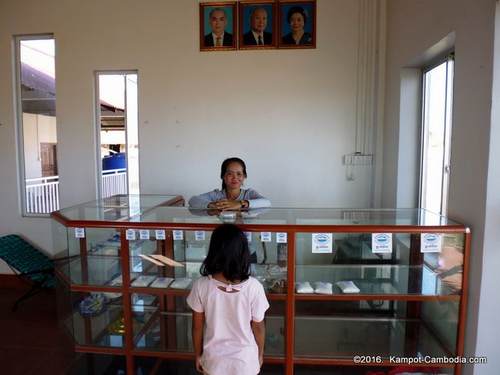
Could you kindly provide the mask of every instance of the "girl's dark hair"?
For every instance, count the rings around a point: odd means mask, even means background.
[[[232,163],[236,163],[240,164],[243,170],[243,173],[246,179],[247,175],[245,162],[241,159],[236,157],[232,157],[224,160],[221,166],[221,171],[220,176],[222,180],[222,190],[226,190],[226,186],[224,181],[224,177],[226,173],[228,166]]]
[[[304,25],[307,21],[307,16],[306,12],[302,7],[298,6],[294,6],[290,8],[287,14],[287,20],[289,24],[290,22],[290,20],[293,14],[298,13],[302,15],[304,20]]]
[[[232,282],[243,281],[249,279],[250,263],[250,256],[247,239],[244,233],[236,225],[230,224],[222,224],[213,231],[210,242],[208,253],[200,269],[201,275],[206,276],[218,273],[222,273],[225,279]]]

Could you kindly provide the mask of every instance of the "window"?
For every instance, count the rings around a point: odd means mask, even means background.
[[[97,99],[96,108],[97,116],[98,174],[98,198],[105,198],[119,194],[139,194],[139,157],[138,122],[137,73],[125,71],[124,72],[100,72],[96,74]]]
[[[422,141],[422,156],[420,186],[420,206],[431,211],[445,215],[447,214],[448,192],[450,170],[450,150],[452,119],[453,79],[454,62],[452,54],[445,61],[425,71],[423,76]]]
[[[59,208],[59,186],[57,154],[55,70],[55,41],[52,35],[38,35],[34,36],[20,36],[15,38],[15,49],[17,133],[17,138],[19,154],[21,197],[23,215],[45,215]]]

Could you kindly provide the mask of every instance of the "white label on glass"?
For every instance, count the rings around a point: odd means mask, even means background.
[[[287,233],[285,232],[279,232],[277,233],[276,234],[276,242],[279,243],[287,243]]]
[[[139,238],[142,240],[149,240],[150,236],[150,234],[149,230],[147,230],[141,229],[143,230],[139,230]]]
[[[270,242],[272,241],[272,237],[271,232],[261,232],[260,234],[262,243],[263,242]]]
[[[312,236],[312,253],[332,253],[333,247],[332,245],[333,241],[333,237],[332,233],[313,233]]]
[[[181,230],[174,230],[173,233],[173,239],[176,240],[183,240],[183,231]]]
[[[74,228],[75,232],[75,238],[85,238],[85,228]]]
[[[442,238],[441,234],[431,233],[422,233],[421,236],[421,244],[420,249],[422,253],[437,253],[441,252],[442,244]]]
[[[373,233],[372,236],[372,253],[392,253],[392,233]]]
[[[247,238],[247,242],[250,243],[252,242],[252,233],[250,232],[244,232]]]
[[[195,231],[195,240],[198,241],[204,241],[205,239],[205,231]]]
[[[165,230],[155,230],[155,236],[156,240],[165,240],[166,236],[165,234]]]
[[[136,238],[136,233],[134,229],[127,229],[126,232],[126,239],[129,240],[135,240]]]

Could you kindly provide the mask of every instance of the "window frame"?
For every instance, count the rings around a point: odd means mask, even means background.
[[[55,45],[56,39],[54,33],[44,33],[42,34],[28,34],[14,35],[12,41],[13,57],[12,61],[14,78],[13,81],[14,85],[13,90],[14,95],[15,129],[15,134],[17,150],[18,196],[19,207],[20,213],[22,217],[50,217],[50,213],[31,213],[27,212],[26,192],[26,173],[24,135],[24,130],[21,79],[21,41],[38,40],[53,39]],[[57,102],[57,91],[55,101]],[[57,123],[57,113],[56,115],[56,125]],[[55,55],[54,62],[55,64]]]
[[[426,139],[427,129],[425,112],[426,114],[426,74],[442,64],[446,62],[445,105],[444,132],[443,157],[440,205],[440,211],[438,214],[446,216],[448,208],[449,183],[451,171],[451,141],[453,122],[454,84],[455,55],[454,51],[450,51],[436,59],[429,64],[422,68],[421,83],[421,133],[420,137],[421,149],[420,165],[419,188],[419,207],[424,209],[424,198],[425,194],[424,179],[424,168],[427,163],[426,154]]]
[[[94,118],[95,142],[96,182],[96,199],[102,199],[102,171],[101,148],[101,118],[100,95],[99,77],[102,75],[121,75],[125,76],[134,74],[139,78],[139,71],[136,69],[125,69],[121,70],[94,70]],[[125,133],[125,138],[127,149],[128,147],[128,128],[126,112],[127,106],[127,92],[126,85],[125,83],[124,103],[125,107],[124,109],[125,117],[124,115],[125,127],[124,126]],[[127,152],[127,194],[129,194],[129,177],[128,154],[128,150]],[[138,110],[137,117],[139,121],[139,108]],[[138,133],[138,140],[140,136]]]

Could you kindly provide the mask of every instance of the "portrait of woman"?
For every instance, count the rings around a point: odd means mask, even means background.
[[[315,4],[314,0],[309,2],[280,3],[281,28],[280,48],[315,48]]]

